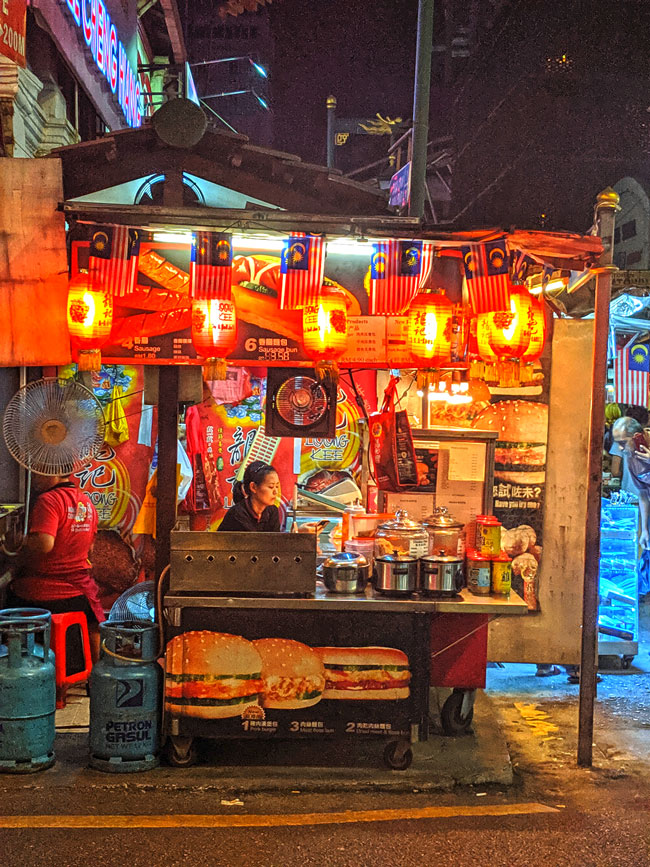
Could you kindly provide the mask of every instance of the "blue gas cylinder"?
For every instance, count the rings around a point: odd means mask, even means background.
[[[55,762],[54,749],[56,692],[54,659],[50,649],[50,613],[45,611],[41,617],[31,615],[25,618],[4,616],[0,622],[0,773],[30,773],[50,767]]]
[[[9,608],[0,610],[0,622],[11,620],[40,621],[46,621],[49,628],[49,633],[51,636],[51,612],[46,609],[31,607],[25,607],[23,608]],[[34,653],[42,658],[44,654],[44,645],[38,641],[43,639],[37,638],[34,644]],[[53,650],[49,646],[50,642],[48,640],[48,657],[54,664],[55,658]],[[6,645],[0,643],[0,657],[6,655],[7,651]]]
[[[104,771],[121,773],[147,770],[159,765],[160,726],[162,671],[157,662],[158,631],[156,626],[135,621],[104,622],[100,626],[101,648],[99,661],[94,665],[89,680],[90,702],[90,766]]]

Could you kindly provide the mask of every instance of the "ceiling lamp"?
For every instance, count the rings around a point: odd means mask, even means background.
[[[110,291],[96,284],[92,285],[88,274],[79,272],[69,282],[67,305],[67,321],[72,346],[78,352],[77,363],[80,370],[100,371],[101,366],[101,348],[109,339],[113,321],[113,299]]]
[[[316,376],[320,379],[338,381],[338,366],[336,362],[346,351],[348,340],[348,324],[346,298],[343,292],[331,287],[323,286],[316,303],[303,307],[303,343],[305,352],[315,363]]]
[[[235,305],[231,300],[196,300],[192,300],[192,341],[197,354],[203,359],[204,375],[206,380],[224,380],[226,376],[226,358],[235,348],[237,336],[237,321]]]

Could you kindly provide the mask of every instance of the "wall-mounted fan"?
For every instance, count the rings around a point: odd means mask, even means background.
[[[93,456],[98,452],[104,441],[105,422],[101,405],[92,392],[74,379],[45,378],[25,384],[10,400],[5,411],[3,421],[3,433],[7,448],[14,459],[29,470],[44,475],[62,475],[72,472],[76,464]]]
[[[265,433],[270,436],[283,437],[297,437],[314,436],[330,438],[335,436],[336,414],[336,386],[332,383],[318,381],[312,369],[272,369],[268,371],[266,404]]]

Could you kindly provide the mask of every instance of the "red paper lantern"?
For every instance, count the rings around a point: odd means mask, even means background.
[[[511,360],[520,359],[526,354],[531,340],[531,327],[530,316],[532,304],[530,293],[524,287],[512,287],[509,299],[510,311],[494,311],[479,314],[477,318],[477,340],[482,360],[492,361],[487,346],[498,360]]]
[[[197,354],[203,359],[206,379],[225,379],[226,365],[225,359],[235,348],[237,336],[237,322],[235,304],[230,300],[192,300],[192,341]]]
[[[458,332],[454,323],[455,314],[454,305],[442,294],[422,293],[416,297],[409,310],[408,319],[408,333],[409,349],[415,364],[421,367],[438,367],[453,362],[452,351],[458,348]]]
[[[321,379],[329,378],[338,379],[338,370],[336,362],[346,351],[348,340],[348,328],[347,307],[344,293],[331,287],[323,286],[317,303],[303,307],[303,342],[305,353],[316,362],[316,372]]]
[[[78,366],[80,370],[101,370],[101,348],[109,339],[113,321],[113,301],[111,291],[92,284],[88,274],[78,273],[69,282],[67,305],[67,322],[72,345],[78,352]]]
[[[522,361],[527,362],[532,362],[538,359],[541,355],[545,344],[547,332],[547,326],[545,306],[544,301],[540,298],[536,298],[530,296],[531,305],[529,314],[530,330],[530,341],[527,349],[525,353],[522,357]]]

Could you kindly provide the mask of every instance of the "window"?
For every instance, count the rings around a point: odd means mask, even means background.
[[[622,225],[622,240],[627,240],[636,236],[636,220],[630,220]]]

